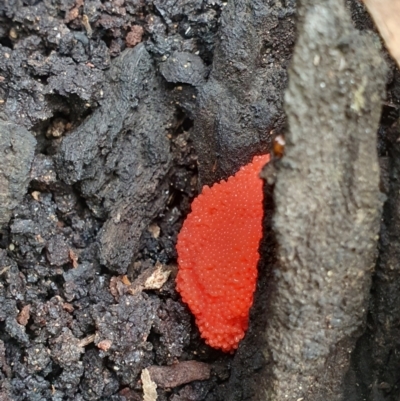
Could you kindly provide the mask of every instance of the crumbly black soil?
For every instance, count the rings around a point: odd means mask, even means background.
[[[295,5],[293,1],[277,2],[202,0],[84,0],[4,0],[0,4],[0,136],[8,139],[0,143],[1,190],[0,275],[0,400],[142,400],[140,372],[150,365],[171,365],[184,360],[198,360],[211,365],[211,378],[168,390],[158,389],[159,400],[181,401],[226,400],[229,394],[235,400],[251,399],[252,391],[235,384],[262,368],[263,361],[250,352],[232,365],[234,356],[211,349],[201,339],[192,317],[175,290],[176,258],[175,239],[200,185],[231,174],[254,154],[270,150],[272,136],[285,130],[285,118],[282,108],[287,69],[295,39]],[[400,98],[399,74],[392,64],[389,80],[390,93],[382,118],[379,147],[382,165],[389,166],[396,156],[398,105]],[[127,291],[127,287],[159,261],[172,273],[160,290]],[[378,371],[388,385],[378,387],[387,400],[395,400],[395,380],[381,364]],[[359,30],[373,27],[358,2],[353,2],[353,17]],[[137,26],[143,27],[142,43],[127,49],[126,36]],[[391,332],[392,344],[382,355],[397,355],[400,337]],[[365,374],[364,385],[368,390],[369,368],[356,367],[354,376]],[[400,235],[398,222],[381,230],[390,230],[393,238]],[[398,191],[390,184],[398,175],[383,182],[390,191]],[[395,372],[400,362],[395,358],[388,368]],[[396,203],[384,209],[388,220]]]

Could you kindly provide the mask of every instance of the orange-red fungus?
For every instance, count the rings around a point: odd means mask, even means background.
[[[236,349],[248,326],[249,313],[256,285],[259,242],[262,236],[263,197],[262,190],[262,181],[259,177],[260,170],[270,159],[269,155],[255,156],[253,161],[239,170],[235,175],[210,187],[204,186],[202,192],[192,203],[192,212],[188,215],[178,236],[177,248],[179,270],[176,281],[178,290],[194,315],[201,334],[209,345],[227,352]]]

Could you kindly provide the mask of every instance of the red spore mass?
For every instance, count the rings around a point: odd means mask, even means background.
[[[192,203],[192,210],[185,221],[178,237],[177,248],[179,270],[176,281],[178,290],[194,315],[201,334],[209,345],[227,352],[236,349],[248,326],[249,310],[252,305],[257,276],[257,265],[259,258],[258,248],[262,233],[263,200],[262,181],[259,177],[260,170],[270,159],[269,155],[255,156],[253,161],[239,170],[235,175],[210,187],[204,186],[202,192]]]

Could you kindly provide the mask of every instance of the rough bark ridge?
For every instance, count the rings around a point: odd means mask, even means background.
[[[132,50],[126,50],[115,61],[108,75],[111,88],[101,107],[74,132],[64,139],[58,161],[61,178],[69,184],[81,183],[82,194],[86,197],[94,213],[108,218],[99,235],[102,261],[108,268],[124,273],[138,250],[140,236],[143,230],[162,208],[168,195],[168,182],[164,179],[172,163],[169,142],[166,135],[173,119],[175,110],[165,102],[161,89],[160,79],[156,74],[152,59],[142,43]]]
[[[299,35],[289,75],[289,85],[285,99],[289,127],[286,140],[286,155],[276,164],[277,172],[274,196],[276,211],[273,223],[278,245],[278,263],[273,269],[264,354],[269,362],[269,373],[264,376],[263,389],[256,399],[265,400],[296,400],[300,398],[316,400],[341,400],[343,376],[346,372],[354,345],[364,326],[371,271],[374,267],[381,210],[381,196],[379,190],[379,169],[377,159],[376,140],[386,68],[372,39],[360,35],[353,27],[343,4],[334,0],[314,5],[314,0],[304,0],[299,3]]]

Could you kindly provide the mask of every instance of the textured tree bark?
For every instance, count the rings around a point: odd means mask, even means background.
[[[194,125],[193,143],[198,157],[199,181],[201,185],[210,185],[233,174],[242,166],[250,162],[254,154],[269,153],[273,132],[279,132],[283,129],[285,121],[283,110],[283,92],[287,82],[287,73],[286,66],[291,55],[295,32],[295,2],[291,0],[281,2],[258,0],[233,0],[228,2],[221,16],[220,28],[210,75],[206,83],[199,88],[197,110]]]
[[[301,0],[299,4],[298,38],[289,75],[289,85],[285,99],[285,107],[288,119],[285,156],[275,163],[275,171],[267,170],[264,175],[275,184],[274,193],[275,213],[272,221],[277,243],[277,263],[272,267],[267,309],[268,321],[264,336],[265,344],[263,352],[268,364],[256,400],[340,400],[343,395],[343,381],[355,343],[364,328],[371,274],[375,264],[382,203],[379,187],[379,170],[376,147],[376,136],[381,110],[381,100],[384,88],[386,68],[373,39],[359,34],[353,27],[343,2],[334,0],[320,2],[313,0]]]

